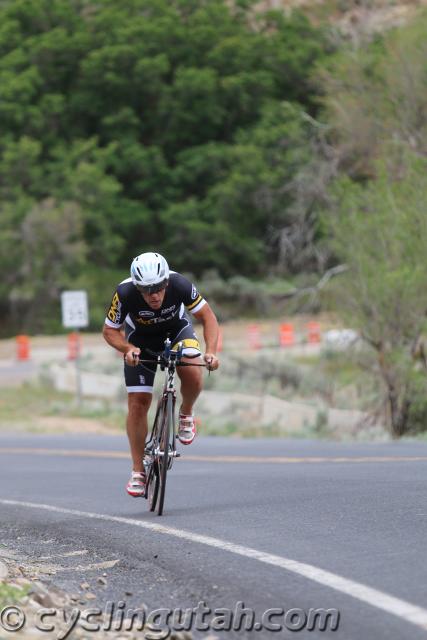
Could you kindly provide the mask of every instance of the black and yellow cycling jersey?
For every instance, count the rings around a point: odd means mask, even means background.
[[[194,314],[202,308],[206,302],[191,282],[181,274],[171,271],[162,306],[158,309],[152,309],[145,301],[142,294],[137,290],[130,277],[119,284],[113,296],[112,301],[105,320],[106,325],[113,328],[121,328],[125,322],[133,331],[129,332],[136,335],[152,336],[166,335],[169,331],[173,332],[180,324],[180,320],[184,318],[185,309]]]
[[[190,358],[194,358],[200,355],[200,345],[189,319],[185,317],[185,308],[193,314],[198,312],[206,303],[193,284],[179,273],[171,272],[162,305],[159,309],[152,309],[145,301],[142,295],[129,278],[119,284],[113,296],[105,321],[106,326],[117,329],[124,328],[127,341],[140,348],[142,358],[147,359],[153,358],[153,354],[163,350],[164,341],[168,335],[175,348],[181,341],[183,346],[183,355]],[[152,393],[153,385],[156,369],[155,365],[145,364],[131,367],[124,363],[124,370],[126,386],[129,393],[136,392]]]

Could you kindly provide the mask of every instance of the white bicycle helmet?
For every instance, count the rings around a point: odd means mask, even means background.
[[[169,267],[167,262],[163,256],[157,253],[148,252],[135,257],[131,265],[130,273],[133,284],[143,293],[154,293],[166,287],[169,277]]]

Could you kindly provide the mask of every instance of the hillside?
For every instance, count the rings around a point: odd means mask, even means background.
[[[420,9],[427,6],[427,0],[409,0],[402,2],[391,0],[266,0],[259,5],[263,9],[282,9],[289,10],[297,8],[303,11],[315,25],[325,22],[335,27],[341,36],[357,41],[394,27],[401,26],[413,18]]]

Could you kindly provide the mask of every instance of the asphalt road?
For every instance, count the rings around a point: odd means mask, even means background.
[[[192,446],[185,449],[169,475],[164,517],[148,513],[146,500],[128,498],[124,490],[129,470],[125,437],[13,436],[0,436],[0,542],[44,566],[46,580],[81,596],[81,582],[87,582],[99,605],[122,600],[130,607],[146,606],[149,612],[159,608],[195,608],[201,600],[211,609],[227,608],[234,612],[239,602],[254,610],[258,622],[269,609],[297,610],[295,617],[278,614],[270,620],[285,627],[282,632],[266,630],[213,632],[219,638],[335,638],[345,640],[413,640],[427,638],[427,443],[344,444],[309,441],[198,438]],[[338,609],[338,628],[334,631],[290,631],[291,621],[297,624],[310,609]],[[192,629],[195,639],[207,635]],[[106,585],[96,582],[105,573]]]

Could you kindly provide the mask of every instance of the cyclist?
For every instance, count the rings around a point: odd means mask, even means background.
[[[163,349],[165,339],[168,335],[174,348],[182,341],[184,361],[205,362],[210,370],[216,370],[220,364],[216,355],[219,329],[217,320],[211,308],[192,283],[179,273],[170,270],[166,259],[158,253],[148,252],[137,256],[131,264],[130,276],[119,284],[113,296],[103,329],[103,335],[108,344],[124,354],[124,374],[128,395],[127,431],[133,464],[132,474],[127,486],[127,493],[134,497],[143,496],[145,491],[145,475],[143,465],[144,450],[147,433],[147,415],[151,402],[156,366],[149,364],[137,364],[138,358],[150,359]],[[202,388],[202,369],[198,367],[179,367],[177,371],[181,382],[182,403],[179,415],[178,438],[183,445],[191,444],[196,434],[193,412],[193,406]],[[190,320],[185,314],[185,308],[202,322],[205,344],[205,353],[202,360],[200,346]]]

